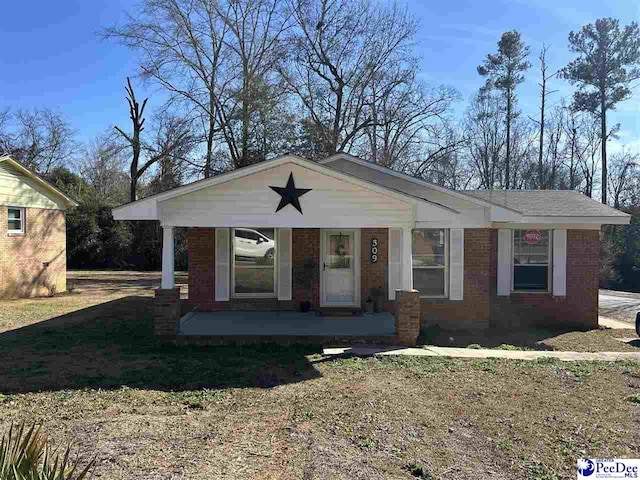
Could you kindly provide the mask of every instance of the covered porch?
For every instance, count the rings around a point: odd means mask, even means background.
[[[272,312],[227,311],[223,312],[189,312],[179,321],[178,330],[178,336],[255,336],[318,337],[392,337],[396,334],[395,316],[389,312],[369,313],[347,316],[323,315],[318,312],[292,312],[276,311]]]

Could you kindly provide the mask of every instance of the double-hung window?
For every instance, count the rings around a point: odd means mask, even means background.
[[[513,230],[513,281],[512,283],[514,291],[537,291],[546,292],[550,290],[551,268],[551,230]]]
[[[412,233],[412,252],[413,286],[422,296],[435,297],[445,297],[449,294],[447,290],[448,280],[448,229],[414,229]]]
[[[24,234],[25,218],[25,209],[18,207],[8,207],[7,211],[8,215],[8,234]]]
[[[234,228],[232,232],[232,254],[233,261],[232,278],[233,292],[235,296],[266,297],[276,296],[276,271],[275,267],[276,251],[275,229],[249,228]]]

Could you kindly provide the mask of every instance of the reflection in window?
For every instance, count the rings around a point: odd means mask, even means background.
[[[24,208],[12,207],[8,207],[7,214],[8,212],[8,234],[20,233],[24,233]]]
[[[233,232],[233,253],[234,265],[233,272],[234,294],[253,296],[271,296],[275,294],[275,262],[276,252],[275,229],[245,228],[235,228]]]
[[[526,290],[549,291],[550,259],[550,231],[546,230],[513,230],[513,290]]]
[[[338,234],[331,234],[329,237],[329,251],[328,256],[329,264],[329,268],[336,269],[350,269],[353,258],[353,252],[352,237],[349,235],[344,235],[340,233]]]
[[[446,296],[448,255],[447,246],[447,230],[443,229],[417,229],[412,231],[412,254],[413,276],[413,287],[423,296]]]

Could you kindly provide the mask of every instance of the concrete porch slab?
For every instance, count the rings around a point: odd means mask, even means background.
[[[326,337],[378,337],[395,335],[395,318],[390,312],[372,313],[365,313],[360,316],[321,316],[314,312],[264,312],[226,311],[224,312],[191,312],[183,317],[180,321],[178,336],[268,336],[307,337],[311,336]]]

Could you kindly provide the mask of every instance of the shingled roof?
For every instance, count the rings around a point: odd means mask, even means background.
[[[590,217],[627,217],[628,215],[601,203],[579,192],[568,190],[511,190],[507,191],[501,190],[466,190],[464,193],[489,202],[521,212],[524,216]]]

